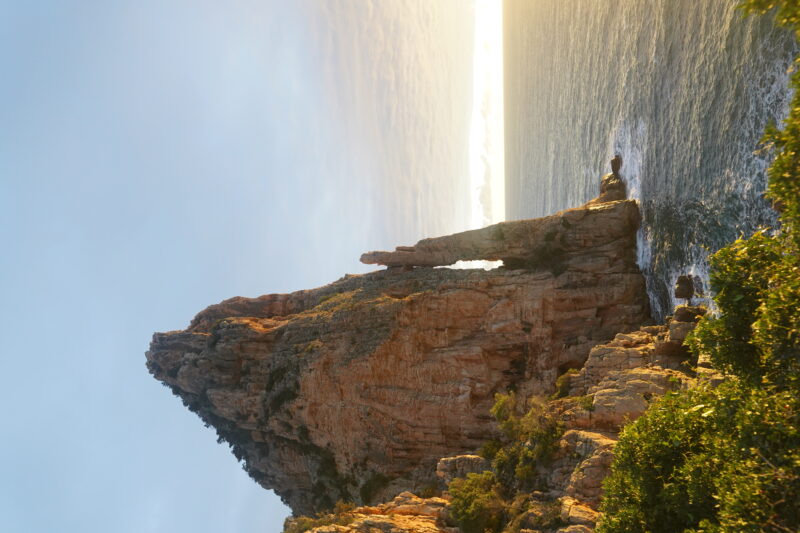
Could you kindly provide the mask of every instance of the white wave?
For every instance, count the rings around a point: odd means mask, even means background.
[[[644,120],[627,121],[620,119],[616,127],[612,131],[609,141],[609,160],[617,153],[622,157],[623,163],[620,174],[627,187],[628,197],[641,202],[642,192],[641,188],[643,167],[647,148],[648,127]]]

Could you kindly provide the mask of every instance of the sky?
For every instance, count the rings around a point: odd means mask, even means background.
[[[497,116],[497,71],[488,65],[486,32],[475,27],[491,20],[492,0],[337,1],[85,0],[0,1],[0,290],[5,299],[0,315],[4,333],[0,356],[6,380],[0,398],[5,408],[0,455],[0,532],[278,532],[288,511],[275,496],[250,480],[223,443],[146,371],[144,354],[153,332],[183,329],[202,308],[235,295],[250,296],[314,287],[368,269],[358,263],[359,254],[502,219],[496,198],[492,215],[486,183],[502,184]],[[487,202],[476,216],[475,187]],[[474,73],[485,73],[496,81],[476,83]]]

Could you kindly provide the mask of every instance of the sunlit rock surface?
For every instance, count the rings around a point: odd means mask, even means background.
[[[569,368],[581,368],[592,348],[620,333],[638,329],[649,317],[643,277],[635,263],[635,234],[640,220],[636,202],[623,200],[567,210],[542,219],[507,222],[472,232],[422,241],[412,248],[367,254],[365,261],[403,267],[343,278],[319,289],[253,298],[232,298],[200,312],[186,330],[155,334],[147,358],[148,369],[226,440],[254,480],[276,491],[296,514],[310,514],[343,499],[362,505],[388,500],[406,490],[420,493],[437,486],[436,467],[439,458],[473,451],[492,436],[495,427],[488,413],[495,393],[515,387],[522,396],[551,393],[556,376]],[[423,268],[418,265],[448,265],[460,259],[503,259],[505,267],[489,271]]]

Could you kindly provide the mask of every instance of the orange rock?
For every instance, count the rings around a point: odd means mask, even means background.
[[[155,334],[147,357],[149,370],[227,441],[250,475],[265,487],[274,489],[297,514],[312,514],[342,500],[365,504],[386,500],[406,490],[423,491],[438,487],[434,467],[440,457],[474,451],[496,431],[488,413],[495,394],[514,386],[522,396],[550,393],[561,369],[581,367],[592,347],[620,332],[635,330],[649,317],[644,281],[635,263],[635,233],[640,219],[635,202],[625,201],[568,210],[543,219],[505,223],[473,232],[419,242],[413,249],[382,253],[378,261],[390,265],[449,264],[459,259],[505,259],[506,267],[489,271],[418,268],[384,270],[361,276],[349,276],[322,288],[294,293],[226,300],[199,313],[187,330]]]

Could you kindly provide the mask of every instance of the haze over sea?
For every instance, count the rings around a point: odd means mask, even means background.
[[[687,272],[707,277],[707,254],[739,236],[775,222],[775,214],[764,199],[766,159],[753,153],[768,120],[784,117],[788,106],[787,73],[798,46],[788,33],[774,29],[769,16],[743,19],[736,0],[631,0],[610,2],[593,0],[508,0],[504,6],[506,154],[506,197],[509,218],[536,217],[583,203],[597,194],[600,176],[610,171],[609,160],[618,152],[625,159],[621,172],[631,196],[640,200],[644,220],[640,236],[640,263],[645,271],[654,314],[664,316],[674,305],[670,290],[677,276]]]
[[[4,247],[0,284],[5,300],[0,316],[6,332],[1,357],[7,381],[0,393],[6,411],[0,463],[0,531],[12,533],[91,532],[280,532],[288,509],[246,475],[226,445],[216,443],[216,434],[146,373],[144,353],[153,332],[182,328],[204,307],[235,295],[252,296],[317,287],[349,273],[370,270],[357,261],[361,253],[468,228],[472,220],[470,160],[473,101],[474,3],[457,0],[374,1],[260,0],[141,0],[126,2],[95,0],[17,2],[0,0],[0,238]]]

